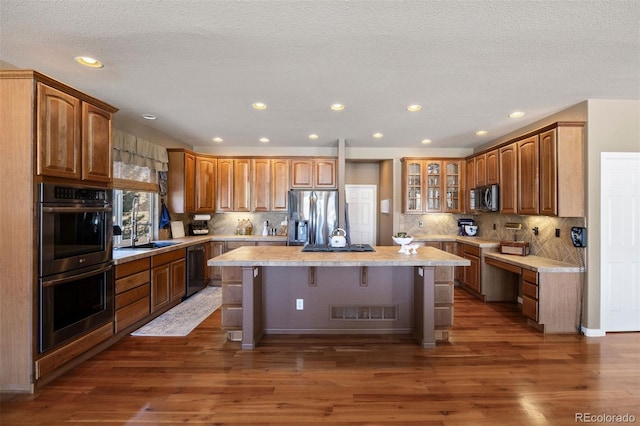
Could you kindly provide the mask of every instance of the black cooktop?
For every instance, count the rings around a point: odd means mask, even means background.
[[[356,244],[348,245],[344,247],[331,247],[327,245],[323,244],[308,244],[303,247],[302,252],[374,252],[375,250],[371,245],[367,244]]]

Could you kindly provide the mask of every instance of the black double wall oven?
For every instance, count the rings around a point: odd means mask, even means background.
[[[114,310],[113,301],[112,228],[112,190],[46,183],[38,185],[39,273],[39,309],[38,328],[39,340],[38,351],[42,353],[113,320]]]

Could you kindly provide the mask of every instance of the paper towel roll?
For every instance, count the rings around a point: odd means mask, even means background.
[[[211,220],[211,215],[209,214],[194,214],[193,219],[193,220],[200,221],[207,221]]]

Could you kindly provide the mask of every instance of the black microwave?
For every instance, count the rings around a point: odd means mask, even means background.
[[[471,209],[480,212],[495,212],[499,211],[499,186],[495,184],[492,185],[482,186],[470,190]]]

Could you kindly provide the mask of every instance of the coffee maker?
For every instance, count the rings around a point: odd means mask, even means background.
[[[478,227],[473,219],[468,219],[462,218],[464,219],[458,219],[458,225],[460,229],[460,236],[476,236],[478,231]]]

